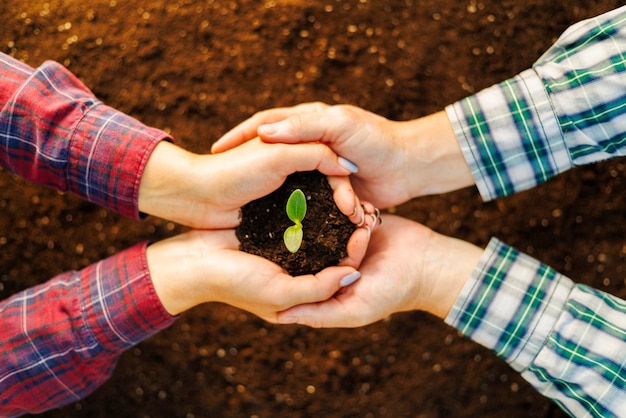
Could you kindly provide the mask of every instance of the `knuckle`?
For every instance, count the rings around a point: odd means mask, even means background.
[[[287,119],[287,120],[289,124],[289,127],[295,130],[299,130],[304,124],[303,118],[300,114],[296,114]]]
[[[333,116],[338,118],[343,119],[349,120],[354,119],[356,112],[355,107],[351,105],[338,105],[331,108],[331,112],[333,113]]]
[[[310,110],[312,110],[314,112],[318,112],[323,111],[329,107],[329,105],[320,101],[310,102]]]

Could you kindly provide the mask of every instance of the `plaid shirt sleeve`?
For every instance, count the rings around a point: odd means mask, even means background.
[[[40,412],[74,402],[84,397],[108,379],[119,357],[123,351],[170,325],[176,319],[165,311],[152,285],[145,254],[146,244],[140,244],[77,272],[64,273],[43,284],[14,295],[0,303],[1,323],[0,334],[0,416],[7,417]]]
[[[41,285],[17,294],[0,303],[0,416],[18,416],[28,412],[35,413],[76,401],[91,392],[109,377],[120,354],[128,348],[171,324],[175,320],[164,309],[154,290],[147,266],[144,244],[129,249],[80,271],[62,274]],[[0,53],[0,166],[34,182],[69,192],[133,218],[140,217],[137,206],[139,182],[149,155],[160,140],[168,138],[164,132],[143,125],[134,119],[101,103],[75,76],[58,64],[48,61],[36,70],[8,56]]]
[[[69,71],[57,63],[47,62],[35,70],[5,54],[0,54],[0,165],[30,181],[73,193],[89,201],[106,207],[126,216],[136,218],[140,217],[137,205],[140,179],[149,156],[159,141],[170,138],[162,131],[144,125],[135,119],[103,104]]]
[[[573,167],[626,155],[626,6],[589,20],[583,21],[569,28],[532,68],[500,84],[491,87],[447,107],[446,111],[456,133],[460,146],[475,178],[477,186],[484,201],[508,195],[530,188]]]
[[[572,167],[626,155],[626,6],[606,14],[574,25],[528,70],[511,79],[452,105],[446,109],[482,197],[489,200],[530,188]],[[473,340],[489,348],[506,361],[539,391],[553,400],[572,416],[621,417],[626,409],[626,302],[610,295],[573,282],[549,267],[493,239],[445,321]]]
[[[445,321],[468,337],[490,349],[507,362],[540,392],[560,405],[563,410],[576,417],[622,417],[626,408],[626,302],[613,296],[573,282],[542,263],[492,238],[475,270]]]

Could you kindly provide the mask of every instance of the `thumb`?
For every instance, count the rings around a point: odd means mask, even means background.
[[[328,176],[345,176],[356,173],[359,169],[352,163],[344,158],[337,156],[333,150],[324,144],[316,143],[294,145],[276,144],[272,147],[282,147],[279,153],[275,153],[275,158],[279,159],[276,164],[280,171],[285,176],[297,171],[306,171],[317,170]]]
[[[333,266],[325,269],[314,275],[313,274],[291,277],[288,284],[289,304],[285,306],[293,306],[312,303],[327,300],[333,296],[338,290],[351,284],[358,280],[362,274],[353,268],[348,266]]]

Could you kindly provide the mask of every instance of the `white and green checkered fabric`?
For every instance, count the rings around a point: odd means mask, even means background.
[[[572,167],[626,155],[626,6],[612,12],[574,25],[530,69],[498,85],[493,86],[447,107],[447,112],[482,197],[487,200],[512,194],[532,187]]]
[[[583,285],[575,284],[569,279],[536,260],[504,244],[496,239],[492,239],[473,275],[466,285],[445,321],[466,336],[492,350],[507,362],[541,393],[554,401],[574,417],[615,417],[626,416],[626,303],[618,298]]]
[[[626,155],[626,6],[603,15],[574,25],[541,58],[532,69],[448,107],[447,111],[482,197],[486,200],[508,195],[534,186],[572,167]],[[480,262],[445,321],[468,337],[489,348],[506,361],[539,391],[575,417],[626,417],[626,302],[603,292],[578,284],[536,260],[494,239],[488,245]]]

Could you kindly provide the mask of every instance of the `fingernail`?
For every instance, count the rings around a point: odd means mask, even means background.
[[[268,124],[266,125],[261,125],[258,129],[258,131],[262,133],[270,136],[275,134],[277,131],[275,124]]]
[[[380,225],[378,223],[382,221],[382,219],[380,215],[380,210],[377,208],[375,208],[375,212],[369,215],[372,217],[372,229],[376,229],[377,225],[378,226]]]
[[[339,155],[338,160],[338,161],[340,165],[341,166],[349,171],[354,174],[358,172],[358,168],[355,164],[348,160],[340,156]]]
[[[361,219],[357,225],[357,227],[360,227],[364,225],[366,220],[365,217],[365,209],[363,205],[360,205],[361,211]]]
[[[356,216],[357,212],[360,207],[360,204],[355,194],[354,201],[354,206],[353,213],[348,217],[350,218],[354,218],[352,217]]]
[[[287,315],[283,315],[285,316],[279,316],[278,320],[280,324],[293,324],[297,322],[297,318],[293,316]]]
[[[345,287],[350,285],[355,282],[361,277],[361,273],[359,271],[355,271],[355,272],[343,277],[340,282],[340,287]]]

